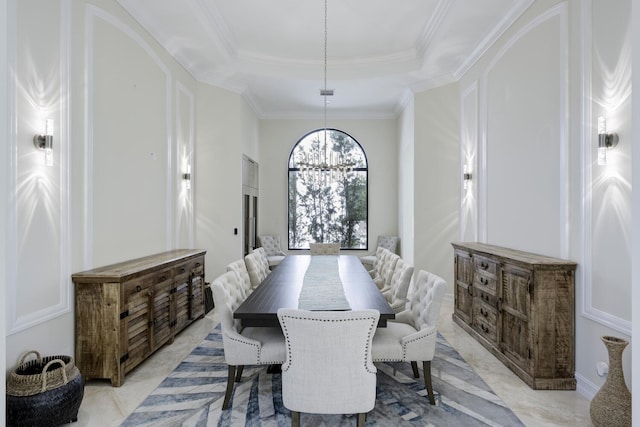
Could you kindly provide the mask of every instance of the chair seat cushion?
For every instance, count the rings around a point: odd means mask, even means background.
[[[386,328],[377,328],[373,338],[372,349],[372,358],[374,362],[393,361],[404,361],[402,342],[402,338],[416,332],[414,327],[405,323],[389,321]]]
[[[360,257],[360,259],[363,265],[369,269],[372,269],[376,259],[375,255],[368,255]]]
[[[242,330],[241,335],[258,341],[262,344],[259,356],[258,364],[282,364],[285,360],[285,341],[284,336],[280,327],[247,327]]]
[[[275,255],[271,256],[267,256],[268,263],[270,267],[273,267],[278,265],[284,260],[285,256]]]

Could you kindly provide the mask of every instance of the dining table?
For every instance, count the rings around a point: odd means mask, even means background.
[[[266,277],[234,312],[233,317],[240,320],[243,327],[268,327],[279,326],[277,315],[278,309],[283,308],[318,310],[351,310],[374,309],[380,312],[378,327],[386,327],[387,321],[395,318],[395,313],[356,255],[289,255],[270,273]]]

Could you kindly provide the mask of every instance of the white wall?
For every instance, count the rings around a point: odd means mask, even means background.
[[[575,260],[579,265],[576,277],[576,375],[580,392],[591,397],[604,380],[596,375],[595,366],[598,361],[607,361],[606,349],[599,339],[603,335],[616,335],[629,339],[631,306],[630,203],[630,124],[630,2],[597,0],[564,2],[547,0],[535,2],[525,13],[482,57],[460,81],[464,117],[462,135],[467,135],[473,121],[466,106],[475,85],[478,95],[477,160],[473,177],[472,204],[462,203],[463,223],[462,236],[473,236],[465,230],[476,228],[479,241]],[[596,132],[594,127],[598,115],[607,113],[611,130],[620,133],[622,143],[610,153],[610,162],[605,168],[595,165]],[[630,349],[624,353],[625,378],[630,379]],[[461,157],[473,149],[473,143],[463,142]]]
[[[226,90],[200,84],[198,88],[197,119],[196,193],[197,207],[197,230],[196,247],[207,248],[206,265],[207,280],[211,280],[226,271],[226,265],[242,257],[242,209],[242,170],[241,166],[243,145],[242,117],[243,101],[239,95]],[[233,234],[233,228],[238,228],[238,235]]]
[[[405,106],[398,121],[398,128],[399,132],[398,143],[398,215],[399,220],[398,225],[398,231],[400,239],[402,243],[402,257],[408,262],[413,265],[415,263],[414,218],[414,198],[415,188],[414,173],[415,141],[414,137],[415,119],[415,104],[412,96]]]
[[[397,125],[396,120],[330,120],[328,126],[342,130],[357,140],[363,148],[367,156],[369,171],[369,253],[374,249],[378,235],[398,235],[398,162]],[[276,234],[281,236],[285,251],[288,231],[287,218],[287,187],[288,159],[292,149],[299,139],[309,132],[323,127],[322,120],[260,120],[260,155],[258,161],[260,165],[260,184],[258,234]],[[357,256],[365,251],[353,251]]]
[[[448,292],[451,293],[453,288],[453,249],[450,243],[458,240],[459,234],[460,137],[460,104],[457,84],[451,84],[414,95],[415,125],[414,147],[415,157],[413,161],[414,177],[414,263],[416,271],[423,269],[440,276],[448,283]]]

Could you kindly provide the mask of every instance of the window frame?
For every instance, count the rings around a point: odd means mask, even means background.
[[[287,158],[287,169],[286,192],[287,196],[286,200],[287,206],[286,210],[287,218],[287,247],[288,251],[309,251],[309,248],[291,248],[289,236],[291,230],[291,226],[289,212],[289,188],[291,176],[291,172],[300,172],[300,167],[290,167],[292,157],[298,145],[310,135],[326,131],[333,131],[342,133],[352,140],[360,150],[364,159],[365,167],[354,167],[351,172],[364,172],[365,176],[366,198],[366,236],[364,248],[345,248],[341,247],[340,251],[369,251],[369,167],[368,169],[369,162],[366,152],[358,140],[348,133],[340,129],[329,127],[322,127],[308,132],[298,139],[291,149]]]

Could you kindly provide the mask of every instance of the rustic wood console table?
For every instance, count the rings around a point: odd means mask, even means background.
[[[575,389],[574,320],[574,279],[577,263],[480,243],[453,243],[455,260],[454,307],[453,320],[513,371],[533,389]]]
[[[75,361],[84,378],[109,378],[113,386],[123,385],[125,375],[163,345],[173,341],[175,335],[204,314],[204,250],[183,250],[170,251],[73,274],[72,279],[75,285]]]

